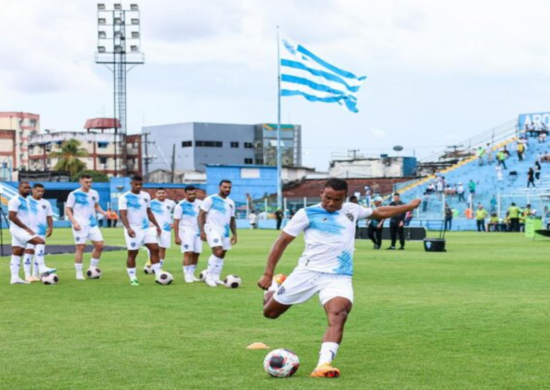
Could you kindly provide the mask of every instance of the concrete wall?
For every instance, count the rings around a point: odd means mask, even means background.
[[[259,199],[267,195],[273,194],[277,192],[277,188],[276,167],[235,165],[236,166],[207,166],[207,195],[218,193],[219,183],[223,178],[233,182],[231,198],[236,202],[246,203],[246,194],[250,194],[253,199]],[[254,175],[257,174],[255,178],[249,177]]]

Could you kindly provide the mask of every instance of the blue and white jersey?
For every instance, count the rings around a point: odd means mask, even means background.
[[[306,247],[299,261],[299,267],[318,272],[329,273],[351,276],[353,272],[353,257],[355,233],[355,225],[357,220],[367,218],[372,214],[372,210],[353,203],[344,203],[342,209],[335,212],[328,212],[319,204],[299,210],[284,228],[284,232],[296,238],[303,230]]]
[[[176,207],[174,214],[174,219],[179,220],[179,224],[180,228],[185,232],[190,231],[197,235],[200,235],[200,231],[197,220],[202,202],[201,200],[195,199],[192,203],[187,200],[181,201]]]
[[[151,200],[150,195],[146,192],[142,191],[138,194],[135,194],[130,191],[119,197],[119,210],[127,210],[128,223],[133,230],[137,230],[146,229],[151,226],[148,218],[147,211],[150,206]]]
[[[208,197],[201,203],[200,209],[207,212],[205,227],[214,229],[221,235],[225,237],[230,237],[230,224],[231,218],[235,216],[235,204],[230,198],[223,198],[216,194]]]
[[[72,208],[74,218],[81,227],[88,226],[93,227],[98,226],[98,223],[96,215],[95,206],[99,201],[99,195],[97,191],[91,189],[87,192],[82,191],[81,189],[77,189],[69,194],[66,204],[66,207]]]
[[[53,216],[52,208],[50,202],[44,199],[37,200],[30,196],[29,196],[28,200],[31,213],[31,229],[37,234],[41,236],[45,236],[48,227],[47,218]]]
[[[151,210],[154,214],[157,222],[163,231],[171,232],[173,219],[172,218],[176,204],[175,202],[169,199],[165,199],[165,201],[161,201],[157,199],[151,200],[150,206]]]
[[[16,212],[18,219],[29,228],[32,229],[32,217],[29,203],[28,198],[30,197],[25,198],[20,195],[12,197],[8,204],[8,210],[11,212]],[[13,223],[10,222],[10,231],[20,232],[22,229]]]

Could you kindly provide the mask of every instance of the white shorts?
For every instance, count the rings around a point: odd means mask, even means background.
[[[171,244],[172,232],[170,231],[166,231],[162,230],[160,236],[158,236],[158,241],[159,247],[169,249],[167,248],[171,248]]]
[[[16,247],[25,248],[27,244],[27,242],[38,236],[39,235],[34,234],[34,235],[29,234],[27,231],[17,228],[19,229],[10,229],[10,233],[12,237],[12,242],[11,246]]]
[[[181,253],[191,252],[196,253],[202,253],[202,245],[203,243],[198,234],[192,230],[188,231],[179,231],[179,235],[182,242],[181,247]]]
[[[216,230],[212,228],[205,228],[205,232],[207,237],[207,242],[211,248],[216,247],[223,247],[223,250],[231,250],[231,242],[229,237],[225,237]]]
[[[146,229],[140,229],[134,228],[135,236],[136,237],[132,238],[128,235],[126,228],[124,228],[124,234],[128,251],[129,250],[139,250],[139,248],[145,244],[158,244],[158,238],[155,227],[151,227]]]
[[[81,230],[79,231],[72,229],[75,242],[76,245],[86,244],[87,240],[95,242],[99,242],[104,241],[102,234],[98,226],[81,226]]]
[[[35,249],[35,245],[30,243],[27,243],[25,247],[25,249]],[[46,241],[46,237],[43,235],[39,235],[37,236],[41,238],[45,241]]]
[[[332,299],[337,297],[341,297],[346,299],[353,303],[354,296],[351,276],[327,273],[322,273],[297,267],[286,279],[273,296],[276,301],[284,305],[292,305],[305,302],[318,293],[320,301],[323,306]]]

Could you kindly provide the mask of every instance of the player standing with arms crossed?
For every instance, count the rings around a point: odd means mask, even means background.
[[[328,327],[324,335],[317,367],[312,373],[312,377],[337,377],[341,374],[338,369],[331,366],[343,337],[344,325],[352,308],[353,298],[353,289],[352,284],[355,225],[357,220],[366,218],[385,219],[417,208],[421,201],[415,200],[407,205],[391,207],[379,207],[374,210],[351,203],[344,203],[347,196],[348,188],[347,183],[340,179],[331,179],[326,182],[321,194],[321,203],[298,211],[285,227],[270,252],[264,274],[258,282],[259,287],[267,291],[264,296],[264,316],[274,320],[287,311],[292,305],[303,303],[318,293],[328,319]],[[287,247],[303,230],[306,246],[298,265],[280,286],[274,279],[275,268]]]
[[[162,232],[158,239],[159,249],[159,256],[161,267],[163,267],[167,249],[171,248],[172,228],[173,222],[172,217],[176,204],[173,200],[167,198],[166,191],[163,187],[156,190],[156,198],[152,200],[150,205],[151,211],[155,214],[155,218],[161,228]],[[144,270],[147,273],[151,273],[151,261],[149,257]]]
[[[185,191],[186,199],[182,200],[176,207],[174,214],[174,219],[175,241],[176,245],[181,245],[181,251],[183,254],[183,267],[184,279],[186,283],[192,283],[201,280],[195,277],[195,272],[202,249],[202,242],[200,236],[200,231],[197,219],[202,201],[196,198],[196,190],[194,186],[186,186]]]
[[[90,262],[90,268],[94,268],[98,267],[101,255],[104,245],[104,240],[98,225],[96,214],[100,213],[107,217],[106,213],[99,204],[99,193],[91,188],[92,184],[92,179],[90,175],[82,174],[79,180],[81,187],[69,194],[66,204],[66,214],[72,225],[72,229],[76,247],[75,256],[76,280],[85,280],[83,273],[83,257],[87,240],[91,241],[94,247]]]
[[[19,194],[11,199],[8,204],[10,227],[9,227],[12,238],[12,253],[10,265],[11,277],[11,284],[29,284],[29,282],[22,280],[19,276],[21,258],[28,243],[33,244],[36,252],[35,257],[41,275],[47,275],[55,272],[57,270],[46,267],[44,260],[45,250],[45,241],[37,235],[35,231],[31,229],[33,214],[29,203],[28,196],[31,192],[31,185],[27,182],[20,182],[18,188]]]
[[[132,286],[139,286],[136,271],[136,258],[141,246],[145,246],[150,252],[152,270],[155,274],[156,281],[158,281],[162,272],[161,265],[159,261],[159,253],[158,238],[161,234],[161,230],[150,207],[151,200],[150,195],[146,192],[142,191],[143,182],[143,178],[139,176],[133,176],[131,182],[131,190],[123,194],[119,199],[119,210],[122,222],[124,226],[124,234],[128,250],[127,265],[127,271]]]
[[[46,238],[51,236],[53,232],[53,213],[50,202],[42,198],[43,197],[45,190],[42,184],[37,183],[33,185],[32,196],[27,197],[32,216],[31,221],[31,228],[42,240],[46,241]],[[24,266],[25,280],[29,282],[33,282],[40,281],[38,264],[35,260],[32,268],[35,251],[35,244],[27,243],[24,254],[23,265]]]
[[[219,193],[206,198],[201,205],[198,219],[201,241],[207,241],[212,250],[212,254],[209,259],[208,264],[206,280],[205,281],[208,286],[215,287],[219,284],[223,284],[220,278],[226,253],[231,247],[237,243],[237,234],[235,218],[235,206],[233,201],[227,197],[231,194],[232,183],[228,180],[222,180],[219,185]],[[230,239],[230,232],[233,234]]]

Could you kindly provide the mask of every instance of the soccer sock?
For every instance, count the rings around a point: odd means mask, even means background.
[[[222,272],[224,261],[224,259],[217,258],[216,261],[215,276],[216,280],[219,280]]]
[[[151,267],[152,265],[150,257],[150,250],[147,248],[146,248],[148,260],[147,259],[146,265],[147,267]]]
[[[83,264],[81,263],[75,263],[75,268],[77,275],[81,275],[83,272]]]
[[[189,268],[190,271],[189,272],[190,276],[194,277],[195,276],[195,272],[197,265],[190,265]]]
[[[10,264],[11,276],[12,279],[16,279],[19,278],[19,273],[21,258],[20,256],[16,256],[12,255]]]
[[[190,271],[190,266],[183,266],[183,269],[184,275],[187,279],[190,275],[191,269]]]
[[[320,349],[318,365],[319,366],[323,364],[331,364],[334,359],[336,356],[339,347],[339,343],[329,342],[323,342],[321,346],[321,351]]]
[[[39,271],[45,268],[46,268],[46,266],[44,260],[45,249],[45,245],[41,244],[39,244],[35,246],[35,261],[38,265]]]
[[[161,268],[161,264],[159,263],[155,263],[157,264],[152,264],[151,267],[155,275],[157,279],[162,271]]]
[[[129,277],[131,281],[136,280],[137,280],[136,273],[136,268],[127,268],[127,272]]]
[[[338,352],[338,347],[341,346],[337,343],[324,343],[322,344],[321,345],[321,352],[319,352],[319,363],[317,363],[317,366],[320,366],[322,364],[328,364],[332,363]]]
[[[218,258],[214,255],[213,254],[209,257],[208,262],[207,273],[207,277],[214,277],[215,275],[215,271],[217,260]]]
[[[33,255],[28,253],[25,253],[24,256],[23,264],[24,268],[25,278],[29,278],[31,276],[32,260]]]
[[[90,268],[96,268],[98,266],[100,259],[91,258],[90,264]]]
[[[35,258],[33,262],[33,267],[32,274],[33,276],[38,277],[39,275],[39,267],[37,262]]]

